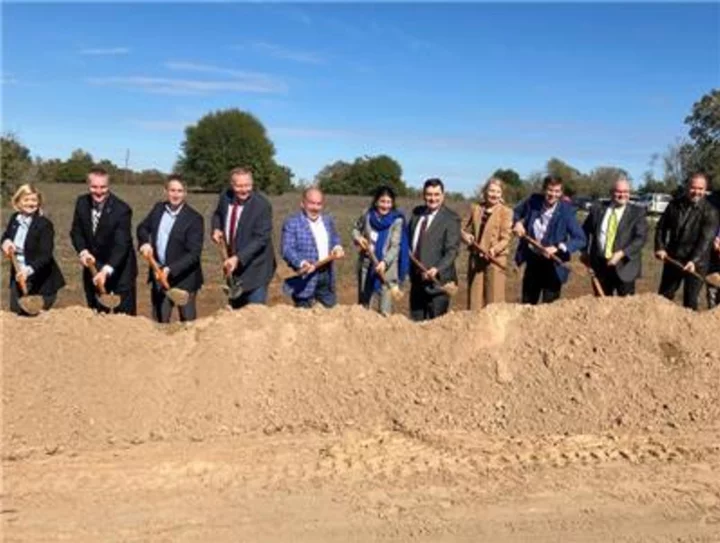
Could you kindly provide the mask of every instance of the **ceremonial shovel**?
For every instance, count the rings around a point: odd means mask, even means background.
[[[448,296],[452,297],[456,294],[458,290],[458,286],[453,282],[449,282],[445,284],[441,284],[437,277],[432,278],[432,282],[445,292]],[[419,270],[424,273],[427,273],[428,269],[418,260],[412,252],[410,254],[410,258],[413,264],[418,267]]]
[[[474,242],[469,243],[470,246],[476,249],[480,257],[490,262],[496,266],[504,272],[507,272],[507,267],[500,262],[494,257],[490,255],[485,251],[481,247],[477,241],[472,241]]]
[[[331,253],[328,257],[320,260],[316,263],[314,265],[317,270],[325,266],[338,259],[338,257]],[[282,279],[285,280],[291,279],[305,275],[305,272],[299,270],[291,273],[283,277]]]
[[[112,293],[108,294],[104,285],[94,284],[98,292],[97,299],[101,305],[110,310],[111,314],[114,310],[114,309],[119,306],[121,301],[120,296]],[[98,272],[94,261],[90,261],[87,266],[94,279]]]
[[[398,301],[402,299],[404,295],[403,291],[396,285],[390,285],[387,280],[384,272],[380,273],[375,272],[379,275],[378,276],[383,284],[389,287],[391,296],[393,300]],[[371,261],[373,265],[376,269],[379,264],[378,260],[373,251],[370,250],[369,246],[360,244],[361,249],[367,254]],[[363,241],[367,242],[363,238]]]
[[[587,272],[591,279],[592,285],[600,298],[605,296],[604,291],[592,268],[585,266]],[[526,235],[520,236],[529,243],[545,253],[546,248],[534,239]],[[555,255],[550,255],[552,260],[565,269],[571,270],[571,268],[567,262],[565,262]]]
[[[243,292],[242,283],[232,274],[227,274],[223,266],[223,273],[226,283],[223,287],[223,291],[227,294],[228,298],[232,300],[239,298]],[[217,244],[223,263],[229,258],[228,248],[224,238]]]
[[[168,298],[175,304],[181,307],[186,305],[189,300],[189,293],[185,290],[173,287],[170,287],[168,280],[151,253],[143,256],[150,266],[156,279],[159,283]]]
[[[20,287],[21,295],[18,299],[18,303],[23,311],[32,316],[39,314],[43,307],[44,303],[42,296],[36,295],[29,296],[26,278],[20,275],[20,279],[17,280],[18,286]],[[9,256],[16,274],[21,269],[15,251],[11,250]]]
[[[680,262],[671,258],[666,256],[663,260],[668,262],[703,282],[710,287],[716,288],[720,288],[720,273],[713,273],[708,275],[704,277],[700,274],[696,272],[684,269],[684,265]]]

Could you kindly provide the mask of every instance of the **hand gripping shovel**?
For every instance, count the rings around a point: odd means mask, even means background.
[[[232,300],[239,298],[243,292],[242,284],[238,278],[231,274],[227,274],[223,268],[223,273],[226,284],[223,286],[223,290],[231,301]],[[224,238],[217,244],[223,264],[229,257],[229,254],[227,245]]]
[[[382,284],[388,287],[390,291],[390,294],[393,300],[398,301],[404,297],[404,293],[397,284],[390,285],[387,280],[385,274],[376,272]],[[367,254],[371,261],[372,264],[376,269],[379,263],[374,253],[367,244],[366,239],[364,244],[359,243],[361,249]]]
[[[703,276],[697,272],[686,270],[684,269],[684,265],[680,262],[669,257],[666,257],[662,260],[666,261],[696,278],[704,283],[708,286],[714,288],[720,288],[720,273],[712,273],[707,276]]]
[[[592,286],[598,297],[604,297],[605,295],[604,291],[592,268],[586,265],[585,269],[591,279]],[[536,240],[527,235],[523,235],[522,238],[538,249],[544,252],[546,248]],[[571,268],[567,262],[565,262],[555,255],[551,255],[551,259],[560,266],[571,271]]]
[[[474,241],[468,245],[475,249],[478,254],[482,259],[486,260],[494,265],[503,272],[507,274],[507,267],[500,262],[499,260],[492,256],[482,249],[480,245],[477,241]]]
[[[314,264],[316,271],[325,266],[338,259],[338,257],[331,253],[328,257],[320,260]],[[287,280],[291,279],[305,275],[305,273],[301,270],[297,270],[299,271],[294,271],[289,274],[282,277],[283,280]]]
[[[458,290],[458,286],[454,282],[449,282],[445,284],[441,284],[437,277],[434,277],[431,281],[435,284],[449,296],[454,297]],[[428,269],[418,260],[412,252],[410,254],[410,258],[413,264],[423,273],[427,273]]]
[[[121,301],[120,296],[113,293],[107,293],[104,285],[100,285],[94,284],[98,293],[96,297],[99,303],[113,313],[115,308],[119,306]],[[88,268],[94,279],[98,272],[94,261],[88,263]]]
[[[143,256],[151,268],[155,278],[158,282],[168,298],[176,305],[181,307],[186,305],[189,300],[189,293],[185,290],[173,287],[170,287],[168,280],[151,253]]]
[[[29,315],[33,316],[39,314],[45,304],[42,296],[36,295],[29,296],[26,278],[22,276],[17,281],[19,287],[22,295],[18,298],[18,304],[23,311]],[[9,259],[11,260],[15,273],[18,273],[21,269],[14,250],[10,250]]]

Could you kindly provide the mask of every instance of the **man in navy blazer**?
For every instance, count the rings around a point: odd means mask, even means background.
[[[565,262],[569,261],[572,253],[583,249],[586,245],[586,237],[577,220],[575,208],[569,203],[562,200],[563,184],[561,177],[546,176],[543,181],[543,194],[534,194],[519,204],[514,211],[514,232],[521,238],[526,235],[538,241],[544,249],[535,248],[523,238],[518,245],[515,261],[519,265],[526,264],[522,285],[522,303],[532,304],[551,303],[560,297],[562,286],[569,278],[569,271],[552,259],[553,254]]]
[[[204,237],[204,222],[201,214],[191,207],[186,201],[187,192],[185,184],[179,175],[171,174],[165,184],[166,200],[157,203],[137,228],[139,251],[144,255],[152,255],[158,263],[171,288],[186,290],[190,294],[187,304],[178,308],[181,322],[195,320],[197,315],[196,306],[196,295],[203,283],[201,260]],[[158,323],[169,323],[174,303],[166,296],[150,268],[147,282],[151,284],[151,299],[153,310],[153,316]]]
[[[223,264],[226,274],[233,276],[234,280],[242,289],[242,295],[230,300],[231,307],[237,309],[250,304],[265,304],[267,300],[268,287],[276,269],[276,264],[272,239],[272,206],[267,197],[253,189],[253,178],[251,170],[245,167],[237,167],[230,172],[230,188],[221,193],[217,207],[212,217],[212,239],[217,244],[226,243],[229,255]]]

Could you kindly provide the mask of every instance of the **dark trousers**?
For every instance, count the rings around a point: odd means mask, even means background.
[[[611,296],[616,294],[621,297],[635,294],[635,281],[631,281],[627,282],[618,277],[616,266],[607,266],[607,260],[602,258],[594,270],[597,278],[606,296]]]
[[[172,313],[175,305],[166,295],[162,290],[153,286],[151,289],[151,298],[153,317],[156,322],[163,323],[169,323],[171,319]],[[179,320],[182,322],[192,321],[197,318],[196,303],[196,292],[190,292],[188,302],[185,306],[178,306]]]
[[[427,282],[423,281],[421,277],[417,276],[413,276],[411,281],[410,300],[410,316],[411,320],[416,321],[432,320],[447,313],[450,305],[450,297],[446,294],[429,294],[426,289]]]
[[[326,308],[334,307],[337,303],[337,298],[332,285],[330,270],[325,269],[318,272],[318,279],[315,290],[311,297],[307,298],[302,298],[292,297],[295,307],[302,308],[312,308],[317,301]]]
[[[19,304],[19,299],[21,296],[21,291],[13,277],[10,282],[9,297],[9,306],[11,311],[21,316],[31,316],[25,312]],[[42,295],[43,303],[43,310],[46,311],[50,309],[54,304],[58,295],[55,293],[50,295]]]
[[[250,291],[244,292],[237,298],[229,300],[229,303],[232,309],[239,309],[251,304],[259,304],[263,305],[267,303],[268,286],[264,285]]]
[[[662,274],[658,293],[670,300],[673,300],[677,291],[682,283],[683,289],[683,306],[694,310],[698,310],[699,304],[699,295],[703,285],[703,282],[669,263],[665,263],[663,266]],[[703,276],[705,270],[696,270]]]
[[[125,314],[133,316],[137,315],[136,288],[134,284],[129,290],[118,291],[113,292],[120,297],[120,304],[112,312],[116,314]],[[109,309],[99,303],[97,289],[90,279],[84,278],[84,290],[88,307],[96,311],[103,313],[111,313]]]
[[[522,282],[522,303],[527,304],[536,305],[541,302],[544,303],[551,303],[559,299],[561,292],[562,284],[557,275],[553,261],[542,256],[530,253],[527,259]]]

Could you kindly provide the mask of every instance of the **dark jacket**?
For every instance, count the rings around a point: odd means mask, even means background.
[[[191,292],[195,292],[200,289],[203,283],[203,277],[201,265],[201,258],[204,239],[204,222],[202,216],[191,206],[185,203],[179,213],[171,229],[166,248],[166,262],[160,265],[171,269],[168,281],[171,287],[176,287]],[[158,255],[157,244],[157,236],[162,217],[165,211],[166,202],[158,202],[137,228],[138,247],[146,243],[152,244],[155,259]],[[154,274],[149,269],[148,276],[148,282],[154,282]]]
[[[54,249],[54,227],[52,222],[44,216],[35,213],[30,224],[24,246],[25,265],[33,268],[33,274],[28,277],[28,294],[49,296],[54,294],[66,284],[61,271],[53,255]],[[16,219],[18,213],[13,213],[3,234],[1,243],[8,239],[13,241],[19,225]],[[17,272],[13,270],[13,276]]]
[[[684,264],[690,261],[695,263],[696,268],[706,269],[710,256],[710,251],[718,226],[718,212],[706,198],[701,199],[697,204],[693,204],[685,195],[672,199],[658,222],[655,237],[655,251],[665,250],[671,258],[675,259]]]
[[[233,275],[240,280],[243,290],[247,292],[269,284],[276,270],[276,263],[272,237],[272,206],[267,197],[258,192],[253,192],[251,197],[244,204],[236,232],[234,251],[240,262]],[[225,232],[225,225],[230,205],[233,201],[234,195],[233,191],[229,189],[221,193],[217,207],[211,219],[212,228]]]
[[[646,242],[648,229],[645,208],[627,203],[619,223],[613,247],[613,253],[622,250],[625,256],[616,266],[617,275],[623,282],[631,282],[640,277],[642,269],[642,250]],[[600,246],[599,238],[603,221],[606,213],[610,206],[606,204],[599,204],[592,207],[583,225],[583,229],[589,241],[587,253],[590,258],[591,267],[596,271],[603,269],[605,247]]]
[[[455,261],[458,255],[460,242],[461,220],[457,213],[443,205],[438,211],[429,226],[425,231],[418,258],[427,269],[434,267],[438,270],[438,279],[440,283],[458,282]],[[408,226],[410,243],[413,243],[415,231],[419,224],[420,220],[427,212],[426,206],[422,205],[413,209]],[[420,270],[413,264],[411,264],[411,281],[415,282],[422,281]],[[426,282],[425,289],[428,293],[437,294],[443,292],[431,283]]]
[[[569,261],[572,253],[584,249],[587,242],[586,237],[576,218],[576,210],[569,202],[559,201],[543,238],[538,242],[547,247],[565,244],[566,251],[559,250],[556,254],[563,261]],[[528,235],[532,237],[532,225],[536,219],[542,215],[545,199],[543,194],[535,194],[522,201],[514,210],[513,224],[521,221]],[[521,240],[518,246],[515,258],[517,264],[520,265],[526,261],[531,251],[528,244],[525,240]],[[555,270],[559,280],[564,283],[569,277],[569,271],[564,267],[556,263]]]
[[[110,265],[115,271],[107,278],[106,286],[107,292],[123,292],[134,288],[137,275],[137,263],[133,244],[131,227],[132,209],[123,201],[111,193],[106,201],[95,233],[93,236],[91,212],[92,208],[91,196],[87,194],[77,198],[70,235],[73,247],[78,254],[87,249],[95,258],[98,271],[105,265]],[[89,270],[83,271],[85,283],[92,280]]]

